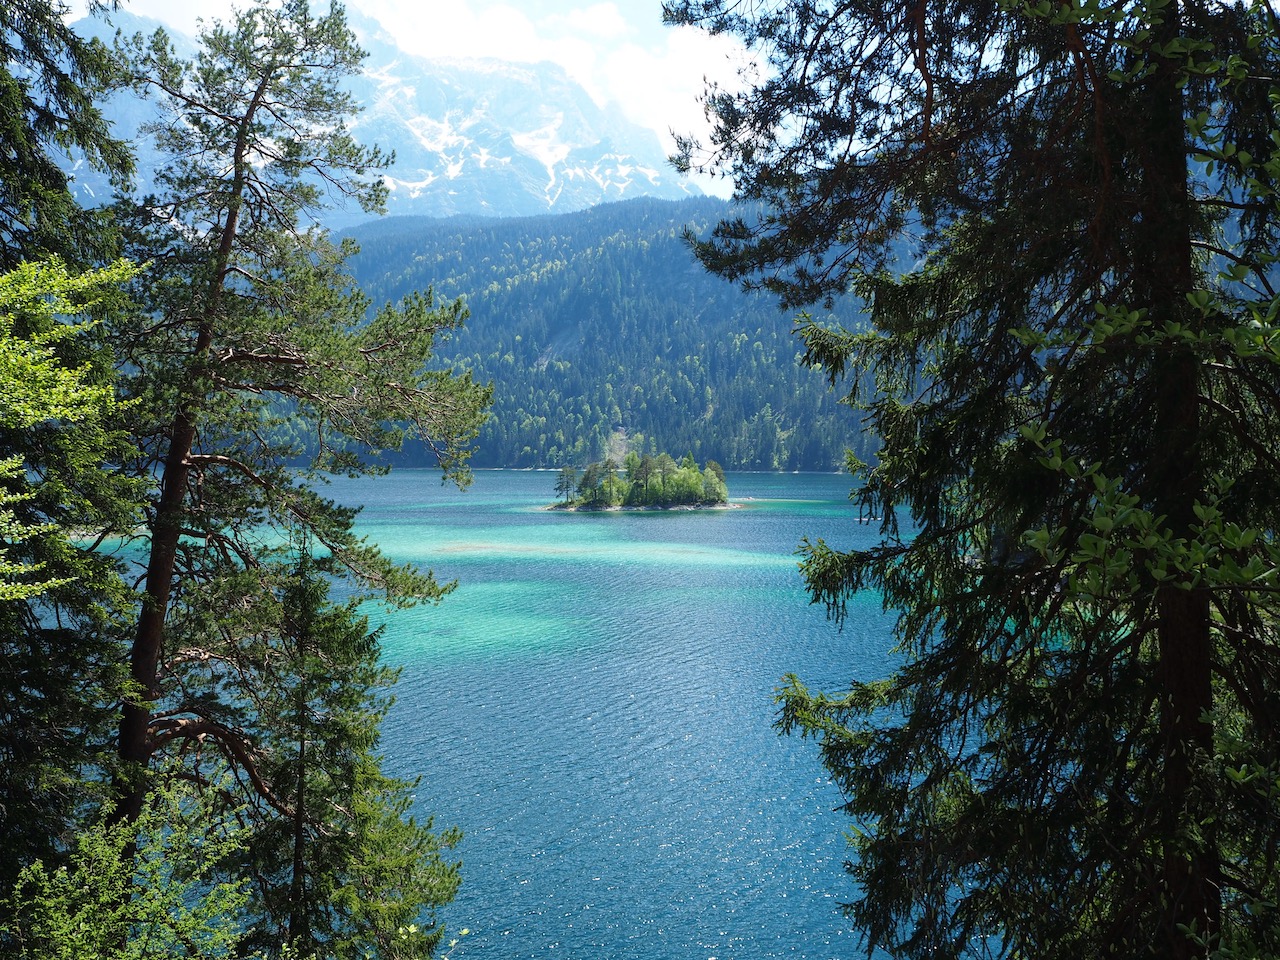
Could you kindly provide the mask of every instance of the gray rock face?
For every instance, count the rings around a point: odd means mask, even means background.
[[[397,160],[386,180],[392,191],[391,213],[441,216],[460,213],[519,216],[580,210],[600,203],[642,196],[675,199],[699,193],[670,170],[656,135],[598,107],[586,92],[553,63],[519,64],[506,62],[422,60],[403,56],[378,62],[353,85],[366,110],[352,127],[362,140],[395,147]]]

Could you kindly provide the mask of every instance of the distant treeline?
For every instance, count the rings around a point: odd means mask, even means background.
[[[599,509],[618,506],[649,507],[716,505],[728,503],[728,490],[724,472],[720,464],[710,459],[700,471],[691,453],[678,463],[667,453],[642,456],[632,451],[625,456],[622,467],[611,457],[589,464],[580,477],[573,466],[564,466],[558,474],[555,489],[563,507],[585,507]]]
[[[472,315],[453,341],[437,345],[437,355],[494,384],[493,416],[482,432],[474,462],[478,466],[549,467],[603,460],[617,434],[626,435],[629,449],[656,456],[659,450],[689,450],[698,460],[715,459],[729,469],[832,470],[842,465],[846,446],[865,458],[872,454],[823,376],[800,364],[801,347],[771,296],[747,294],[700,268],[682,236],[685,228],[701,234],[729,209],[723,200],[701,198],[677,202],[645,199],[605,205],[575,214],[516,219],[452,218],[392,218],[354,231],[362,249],[351,265],[358,281],[378,304],[431,285],[443,297],[465,296]],[[839,318],[856,325],[858,316]]]

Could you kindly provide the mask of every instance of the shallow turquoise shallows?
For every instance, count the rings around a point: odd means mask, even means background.
[[[836,958],[858,952],[839,905],[852,895],[838,794],[819,765],[814,744],[775,733],[773,692],[783,674],[793,671],[813,687],[840,690],[851,680],[884,676],[890,665],[889,618],[874,597],[857,598],[842,632],[809,602],[797,569],[796,547],[805,536],[848,548],[871,540],[847,500],[848,476],[730,474],[733,509],[701,512],[570,514],[542,510],[555,497],[553,472],[480,472],[464,494],[425,472],[397,471],[384,479],[336,482],[329,492],[340,502],[364,505],[358,527],[393,558],[427,567],[459,586],[441,605],[373,614],[386,622],[385,659],[404,669],[382,743],[392,772],[421,778],[415,813],[463,828],[463,888],[443,916],[452,933],[470,928],[453,958],[605,960],[754,960],[775,957]]]

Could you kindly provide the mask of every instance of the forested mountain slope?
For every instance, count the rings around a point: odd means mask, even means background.
[[[578,213],[518,219],[448,218],[391,218],[352,231],[363,250],[352,264],[359,284],[379,303],[431,285],[441,297],[465,296],[472,313],[464,331],[438,351],[442,357],[472,368],[479,379],[494,381],[494,416],[482,434],[475,465],[517,467],[580,465],[605,457],[610,439],[624,433],[632,450],[691,452],[700,462],[713,458],[729,469],[831,470],[843,463],[843,449],[861,444],[847,411],[840,410],[823,377],[799,364],[800,344],[790,333],[792,317],[780,314],[770,297],[746,294],[698,266],[681,235],[686,225],[700,234],[726,212],[726,202],[711,197],[678,201],[643,199],[603,205]]]

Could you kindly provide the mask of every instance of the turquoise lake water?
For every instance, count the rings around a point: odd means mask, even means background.
[[[841,800],[818,761],[815,744],[775,733],[773,692],[783,674],[793,671],[813,687],[840,690],[852,679],[881,677],[889,670],[889,619],[873,597],[858,598],[842,632],[809,602],[797,569],[796,547],[805,536],[846,547],[869,542],[874,532],[857,524],[846,476],[730,474],[733,509],[711,512],[564,514],[540,509],[554,498],[554,472],[478,472],[472,488],[461,494],[428,472],[396,471],[384,479],[335,482],[330,493],[341,502],[365,505],[358,526],[393,558],[419,564],[460,585],[442,604],[386,614],[385,657],[404,669],[382,743],[392,772],[421,778],[415,813],[462,827],[463,887],[443,916],[452,931],[471,929],[453,957],[661,960],[851,956],[859,946],[839,908],[853,891],[845,870],[847,819],[833,810]]]

